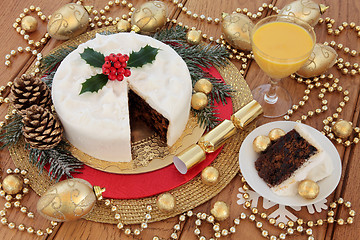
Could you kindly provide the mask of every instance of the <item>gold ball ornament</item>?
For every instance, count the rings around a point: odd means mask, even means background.
[[[191,105],[193,109],[197,110],[201,110],[205,108],[207,106],[208,102],[208,98],[206,94],[201,92],[196,92],[198,93],[193,94],[191,100]]]
[[[228,218],[230,214],[230,210],[226,203],[221,201],[217,201],[214,205],[210,212],[218,221],[222,221]]]
[[[201,42],[202,38],[202,32],[199,30],[191,30],[187,32],[186,39],[189,44],[193,45],[197,45]]]
[[[316,43],[312,52],[309,58],[303,66],[296,72],[299,76],[307,78],[318,76],[324,73],[333,66],[336,62],[338,55],[336,51],[332,47],[322,44]]]
[[[344,120],[340,120],[336,122],[332,128],[332,130],[336,136],[340,137],[341,138],[346,138],[350,136],[352,132],[352,126],[349,121]]]
[[[173,211],[176,205],[176,201],[174,197],[171,193],[166,193],[159,195],[157,199],[156,203],[159,209],[162,211],[168,212]]]
[[[3,190],[8,194],[16,194],[20,192],[22,190],[24,182],[22,177],[16,174],[9,174],[11,175],[7,175],[3,180],[2,185]]]
[[[243,14],[239,13],[225,14],[224,12],[222,23],[222,31],[224,34],[225,39],[233,48],[249,51],[251,50],[250,35],[250,31],[254,25],[250,18]]]
[[[126,21],[128,20],[121,19],[116,25],[117,32],[129,32],[131,30],[131,26],[130,22]]]
[[[202,170],[201,177],[202,182],[206,185],[210,185],[208,186],[215,185],[219,180],[219,171],[215,168],[211,166],[209,166]]]
[[[260,135],[255,138],[253,142],[253,148],[255,152],[259,153],[265,151],[270,144],[271,142],[270,138],[268,136]]]
[[[47,30],[50,36],[58,40],[67,40],[71,38],[75,37],[85,32],[89,24],[89,15],[86,9],[82,6],[74,3],[70,3],[65,5],[57,10],[52,14],[47,26]]]
[[[206,95],[209,94],[212,90],[213,86],[211,82],[207,79],[203,79],[205,78],[199,80],[195,83],[194,88],[194,90],[197,92],[202,92],[206,94]]]
[[[36,31],[38,24],[38,23],[37,19],[32,16],[25,16],[21,21],[21,28],[27,32],[31,33],[32,32]]]
[[[308,23],[309,25],[314,26],[317,24],[320,17],[329,7],[326,6],[322,4],[318,4],[310,0],[300,0],[292,2],[284,7],[280,10],[279,15],[287,15],[294,16]]]
[[[68,179],[57,183],[52,186],[42,195],[37,204],[37,211],[44,217],[52,221],[64,222],[67,221],[73,221],[79,219],[89,213],[93,208],[96,202],[96,198],[92,188],[91,184],[82,179],[74,178],[72,179]]]
[[[304,180],[300,182],[298,186],[298,192],[300,196],[306,199],[314,199],[318,196],[319,192],[320,189],[318,184],[315,182],[311,180]]]
[[[143,4],[138,8],[134,12],[131,17],[131,26],[137,26],[131,29],[137,29],[144,34],[150,34],[155,32],[161,29],[165,25],[167,18],[167,10],[165,4],[161,1],[150,1]]]
[[[278,139],[286,134],[285,131],[279,128],[274,128],[276,129],[272,129],[269,133],[268,136],[271,141],[274,141]]]

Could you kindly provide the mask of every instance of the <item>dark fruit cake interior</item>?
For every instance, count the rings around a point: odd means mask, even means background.
[[[264,152],[260,154],[259,158],[255,161],[255,167],[258,172],[259,176],[271,187],[275,186],[281,183],[288,178],[313,155],[317,153],[317,149],[302,137],[300,135],[296,130],[292,130],[280,138],[269,146]]]
[[[130,89],[128,94],[129,104],[129,112],[131,120],[130,125],[132,121],[137,120],[142,120],[145,124],[156,132],[165,143],[166,141],[167,133],[169,122],[163,115],[159,113],[155,110],[151,108],[149,104],[147,103],[133,91]]]

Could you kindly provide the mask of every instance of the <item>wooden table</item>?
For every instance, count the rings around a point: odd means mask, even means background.
[[[16,50],[18,46],[26,46],[21,36],[13,29],[12,25],[24,8],[33,5],[41,7],[44,14],[49,15],[61,6],[72,1],[68,0],[47,1],[43,0],[32,1],[26,0],[18,1],[0,1],[0,39],[1,45],[0,56],[4,57],[12,49]],[[336,145],[342,160],[343,168],[341,181],[334,193],[328,197],[328,203],[340,197],[352,202],[354,209],[359,212],[360,198],[359,199],[360,179],[357,174],[360,170],[358,162],[360,155],[360,144],[346,148],[340,145]],[[127,239],[127,237],[113,225],[81,220],[80,221],[59,224],[52,235],[42,238],[51,239]],[[252,12],[256,12],[263,2],[258,0],[254,1],[246,0],[178,0],[194,13],[220,18],[222,12],[230,13],[238,8],[246,8]],[[341,118],[351,121],[356,125],[360,125],[359,111],[360,101],[359,89],[360,85],[360,78],[358,74],[352,77],[343,75],[334,68],[330,71],[340,77],[342,86],[350,91],[350,100],[341,114]],[[321,2],[331,7],[324,15],[324,18],[328,16],[336,20],[335,27],[345,21],[360,24],[360,2],[355,0],[344,1],[326,0]],[[244,209],[236,203],[238,190],[241,184],[237,176],[219,195],[194,210],[209,213],[212,205],[217,201],[225,201],[230,207],[231,211],[230,218],[222,223],[223,228],[232,225],[232,219],[236,218]],[[313,228],[315,239],[358,239],[360,232],[360,222],[356,217],[353,225],[340,226],[331,224]],[[210,36],[219,37],[221,33],[221,25],[209,24],[205,21],[195,20],[180,12],[171,1],[165,1],[169,11],[169,16],[190,26],[195,26]],[[25,72],[35,59],[31,54],[24,53],[15,57],[12,66],[7,69],[2,62],[0,66],[1,77],[0,84],[3,85]],[[355,31],[349,30],[337,37],[327,35],[325,24],[315,26],[317,42],[332,41],[340,42],[352,49],[359,50],[360,44]],[[174,217],[164,221],[149,224],[149,228],[140,235],[139,239],[151,239],[155,235],[168,239],[178,218]],[[253,223],[244,220],[239,226],[236,233],[223,239],[263,239]],[[267,81],[265,74],[260,70],[256,63],[252,61],[246,70],[245,77],[251,89]],[[41,217],[36,217],[34,221],[28,219],[17,211],[12,211],[9,217],[12,221],[45,229],[49,222]],[[296,102],[302,98],[305,87],[288,78],[281,83],[285,88],[289,90]],[[9,229],[4,226],[0,226],[0,236],[4,239],[32,239],[36,237],[27,233]],[[180,235],[180,239],[197,239],[193,232],[195,224],[193,219],[185,222]],[[292,118],[297,120],[301,114],[316,108],[321,105],[315,93],[310,96],[309,103]],[[2,150],[0,154],[0,166],[3,171],[10,167],[14,167],[7,150]],[[24,198],[24,204],[35,212],[38,197],[33,191]],[[310,215],[303,207],[302,212],[296,212],[296,215],[305,219],[326,218],[326,210],[319,214]],[[322,126],[323,115],[309,119],[306,123],[320,130]],[[334,112],[339,101],[339,95],[331,94],[328,99],[330,111]],[[40,51],[45,54],[62,42],[51,39]],[[46,24],[41,22],[36,32],[30,35],[33,39],[39,39],[46,30]],[[268,4],[272,4],[280,9],[286,4],[292,2],[283,0],[263,0]],[[90,1],[85,1],[86,5],[94,5],[97,10],[106,4],[106,0]],[[123,15],[127,9],[119,7],[107,14],[114,17]],[[353,58],[340,52],[345,61],[359,62],[359,57]],[[208,225],[201,228],[205,236],[209,237],[212,232]],[[260,118],[258,125],[275,120]],[[335,212],[336,217],[345,216],[343,209]],[[6,105],[1,107],[1,117],[3,118],[7,110]],[[306,239],[305,235],[296,234],[292,239]],[[145,0],[133,1],[135,8]],[[241,62],[233,61],[240,70]],[[5,203],[2,198],[0,204]],[[270,233],[277,232],[270,229]],[[320,4],[320,0],[315,0]],[[268,15],[268,11],[263,12]]]

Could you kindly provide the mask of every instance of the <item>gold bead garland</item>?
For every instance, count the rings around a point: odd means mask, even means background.
[[[246,220],[253,222],[264,238],[271,239],[285,239],[289,236],[297,233],[306,235],[308,240],[312,240],[314,239],[312,227],[321,226],[327,223],[331,223],[341,225],[352,224],[354,221],[355,211],[351,209],[351,202],[346,202],[341,198],[334,202],[330,203],[326,219],[310,220],[306,221],[300,218],[295,221],[289,221],[286,223],[281,222],[276,225],[276,221],[274,218],[270,218],[266,213],[260,212],[258,208],[251,208],[251,203],[247,200],[251,196],[246,192],[249,188],[245,179],[239,174],[245,192],[243,196],[246,201],[243,206],[251,211],[251,213],[247,214],[243,212],[236,218],[233,221],[234,224],[230,227],[221,229],[220,223],[216,222],[214,216],[201,212],[195,213],[191,210],[179,215],[179,222],[175,224],[173,228],[175,230],[170,234],[170,239],[178,239],[178,233],[181,229],[181,224],[188,218],[195,217],[195,226],[194,233],[200,240],[206,240],[207,238],[201,234],[200,226],[204,223],[211,224],[214,235],[207,239],[211,240],[218,239],[224,236],[228,236],[235,233],[238,225],[243,221]],[[334,211],[337,207],[342,205],[348,209],[348,216],[345,221],[343,218],[334,219],[335,214]],[[278,235],[270,235],[269,231],[263,227],[266,221],[270,224],[278,228],[283,232]],[[153,240],[165,239],[154,235]]]
[[[213,225],[214,234],[214,238],[218,238],[229,235],[236,232],[236,226],[239,225],[241,220],[248,219],[254,222],[256,226],[264,237],[270,239],[284,239],[295,232],[304,232],[309,236],[308,239],[313,239],[311,226],[320,226],[327,222],[341,225],[353,223],[353,218],[355,215],[355,211],[350,209],[351,204],[340,198],[336,202],[331,203],[327,219],[320,219],[315,222],[311,221],[304,222],[301,218],[295,223],[290,221],[286,224],[281,222],[276,226],[285,231],[278,236],[270,236],[267,230],[263,229],[261,220],[257,220],[257,218],[268,220],[270,224],[274,225],[276,220],[267,217],[266,213],[259,213],[258,208],[252,208],[250,216],[242,212],[239,217],[234,220],[234,225],[228,229],[220,229],[220,224],[215,222],[214,217],[205,213],[194,213],[190,211],[179,216],[179,222],[174,225],[174,230],[170,237],[174,240],[178,238],[177,232],[181,230],[181,223],[185,221],[187,217],[197,216],[196,217],[194,234],[201,240],[207,239],[201,233],[199,227],[203,220]],[[285,118],[289,118],[300,106],[304,106],[308,99],[310,93],[313,88],[320,88],[319,98],[322,100],[322,107],[313,111],[308,111],[307,115],[303,115],[299,121],[304,121],[308,118],[328,110],[327,101],[325,98],[325,93],[338,91],[344,95],[343,101],[338,104],[337,112],[324,119],[324,129],[323,133],[329,137],[333,136],[330,125],[334,125],[347,101],[349,102],[348,91],[343,91],[342,87],[338,84],[339,79],[335,78],[332,84],[328,83],[321,83],[318,81],[327,77],[323,75],[317,78],[305,80],[294,76],[299,82],[303,82],[307,84],[304,97],[298,104],[293,106],[289,113]],[[92,28],[112,25],[116,25],[121,19],[129,21],[135,9],[132,4],[125,1],[116,0],[114,1],[109,1],[105,7],[99,10],[89,10],[93,17],[89,19],[91,29]],[[240,71],[243,75],[247,67],[248,60],[252,59],[254,55],[236,49],[227,44],[222,35],[217,39],[204,33],[202,36],[203,40],[218,44],[224,46],[230,53],[230,58],[238,60],[242,62],[242,66]],[[30,47],[37,48],[46,43],[50,36],[46,33],[40,42],[29,41],[27,35],[23,34],[22,29],[18,30],[19,22],[17,18],[14,28],[28,41],[29,47],[23,48],[19,46],[17,53],[14,49],[6,57],[5,65],[10,66],[10,58],[18,53],[24,52],[30,52],[37,57],[37,66],[39,66],[42,56],[36,50]],[[131,230],[123,225],[120,220],[120,215],[117,211],[117,207],[112,204],[111,200],[105,200],[105,204],[112,207],[115,219],[119,220],[117,227],[122,230],[127,235],[139,235],[143,229],[147,228],[147,222],[151,217],[150,213],[153,207],[148,206],[146,215],[140,229]],[[348,24],[345,22],[336,29],[331,29],[335,22],[335,20],[329,18],[319,19],[319,23],[327,23],[328,34],[334,35],[338,35],[347,27],[356,31],[360,38],[360,27],[352,22]],[[174,4],[184,13],[191,18],[201,21],[205,21],[209,24],[219,24],[220,20],[219,18],[206,17],[205,15],[193,13],[176,0],[169,0]],[[272,5],[264,3],[258,10],[256,14],[249,12],[247,8],[237,8],[236,12],[244,14],[253,19],[261,17],[264,10],[268,9],[274,12],[278,13],[280,10]],[[360,72],[359,64],[355,63],[351,64],[339,58],[337,62],[337,66],[343,74],[355,75]],[[104,16],[115,6],[120,6],[129,8],[129,13],[115,18]],[[334,214],[334,209],[339,205],[343,205],[349,209],[349,216],[346,220],[333,218]],[[325,44],[334,47],[352,56],[357,56],[358,52],[333,41]],[[20,21],[30,11],[35,11],[40,18],[44,21],[47,19],[40,9],[32,6],[20,16]],[[352,142],[335,139],[337,142],[348,146],[359,141],[360,131],[358,127],[352,128],[359,136],[354,138]],[[174,19],[167,19],[167,22],[183,26],[187,29],[197,30],[195,27],[190,27]],[[0,87],[0,102],[9,102],[8,98],[2,99],[1,94],[5,87]],[[21,224],[18,228],[28,229],[31,233],[35,231],[32,227],[26,228]],[[244,184],[243,188],[245,191],[249,188],[246,183],[244,178],[241,179]],[[244,204],[245,208],[250,208],[251,203],[247,200]],[[249,194],[245,192],[242,197],[249,199]],[[57,222],[52,222],[52,229],[56,226]],[[6,223],[12,229],[15,224]],[[76,4],[82,4],[83,0],[79,0]],[[334,79],[330,73],[327,78]],[[11,114],[7,114],[5,118],[10,118]],[[160,239],[158,236],[152,239]],[[11,81],[7,84],[11,86]],[[0,211],[1,216],[4,213]]]
[[[284,117],[285,120],[290,120],[290,117],[300,108],[304,106],[309,99],[309,95],[314,88],[320,89],[318,94],[318,98],[321,102],[322,106],[314,110],[311,110],[301,116],[300,119],[296,120],[298,122],[304,122],[308,119],[312,117],[328,111],[329,110],[328,103],[325,97],[327,93],[337,92],[343,94],[343,99],[339,102],[335,112],[331,114],[324,118],[323,122],[324,126],[322,132],[326,136],[330,139],[335,141],[336,143],[344,145],[345,147],[349,147],[350,145],[358,143],[360,139],[360,131],[359,127],[353,127],[353,130],[355,133],[352,139],[348,138],[336,138],[332,126],[334,126],[339,118],[342,111],[346,104],[349,100],[349,91],[344,89],[339,83],[341,79],[334,77],[333,74],[323,75],[322,76],[306,79],[299,77],[292,73],[291,78],[296,79],[298,83],[302,83],[306,84],[307,88],[304,92],[304,95],[298,104],[294,104]],[[325,79],[331,80],[333,82],[325,82],[323,83],[320,81]]]
[[[21,28],[21,22],[24,17],[32,12],[36,13],[37,16],[44,22],[52,17],[50,16],[48,17],[42,12],[40,7],[36,7],[32,5],[28,8],[25,8],[18,18],[16,20],[13,26],[18,33],[24,37],[27,42],[28,46],[24,48],[20,46],[15,50],[11,50],[10,53],[5,56],[5,65],[10,67],[11,63],[10,59],[19,53],[28,52],[32,54],[37,57],[37,61],[34,63],[37,67],[34,71],[35,73],[39,73],[40,60],[42,59],[42,55],[36,50],[45,44],[46,44],[50,37],[49,33],[46,32],[40,40],[36,42],[29,37],[25,30]],[[97,10],[89,9],[90,13],[95,17],[89,19],[90,24],[90,28],[93,29],[96,27],[100,27],[112,25],[116,25],[122,19],[129,21],[132,14],[135,9],[131,3],[129,3],[125,0],[122,1],[117,0],[113,1],[109,1],[104,7],[98,11]],[[110,11],[112,6],[120,6],[129,8],[129,13],[122,16],[122,18],[116,17],[117,18],[107,17],[106,18],[105,14]],[[83,0],[81,0],[76,3],[82,5]]]
[[[124,0],[123,1],[117,0],[113,1],[109,1],[104,7],[99,10],[91,9],[89,12],[89,14],[93,15],[93,18],[89,18],[90,26],[91,29],[94,29],[96,27],[100,28],[104,26],[117,25],[117,24],[121,19],[126,20],[130,22],[130,18],[135,10],[132,3],[128,3],[128,1]],[[111,11],[112,7],[113,8],[118,6],[123,7],[127,7],[129,10],[128,14],[123,14],[121,18],[119,17],[106,17],[106,14]],[[83,0],[81,0],[76,2],[76,3],[81,5],[83,4]]]
[[[220,38],[215,40],[214,37],[209,37],[205,34],[203,34],[203,40],[209,40],[209,42],[214,42],[226,48],[230,53],[229,58],[231,59],[238,60],[242,62],[240,73],[244,74],[247,67],[248,60],[254,59],[251,53],[246,53],[230,46],[225,40],[222,34]],[[336,90],[342,93],[342,87],[337,85],[336,81],[330,87],[325,82],[325,88],[322,88],[319,97],[322,101],[322,107],[313,111],[311,110],[304,114],[298,122],[305,121],[310,117],[317,115],[328,110],[327,100],[323,99],[326,92],[333,92]],[[328,17],[324,18],[319,18],[318,24],[326,23],[329,35],[338,35],[347,28],[352,29],[356,32],[358,37],[360,37],[360,26],[356,26],[354,22],[349,23],[344,22],[334,30],[333,27],[335,20]],[[338,68],[342,74],[348,74],[352,76],[360,73],[360,67],[358,63],[351,64],[348,62],[344,62],[343,58],[339,58],[336,63]],[[236,13],[243,13],[250,18],[255,19],[262,16],[262,12],[267,8],[276,13],[280,13],[279,9],[271,4],[264,3],[258,10],[259,11],[255,14],[250,13],[247,8],[237,8]],[[169,0],[174,4],[183,12],[188,16],[194,19],[198,19],[201,21],[208,19],[207,23],[211,24],[212,23],[218,24],[220,20],[212,22],[213,17],[207,17],[204,15],[200,15],[196,13],[193,13],[176,0]],[[312,88],[317,87],[317,88],[322,86],[320,82],[316,84],[308,84],[308,89],[306,89],[302,99],[297,106],[296,103],[284,118],[285,120],[289,120],[291,115],[300,107],[305,105],[305,104],[309,99],[309,95]],[[356,50],[352,50],[348,47],[344,47],[342,43],[336,44],[335,40],[329,43],[325,42],[324,45],[329,45],[336,48],[353,57],[360,55]],[[346,93],[343,101],[341,101],[333,116],[328,117],[325,119],[337,119],[342,110],[349,98]],[[354,131],[359,135],[354,137],[352,141],[348,140],[343,141],[341,138],[337,138],[336,142],[347,146],[358,143],[360,139],[360,133],[356,132],[354,127]],[[334,135],[331,131],[331,127],[325,124],[323,134],[324,134],[331,139],[334,139]],[[183,23],[177,23],[177,19],[167,20],[170,22],[183,26]],[[190,30],[197,30],[194,26]],[[332,74],[329,74],[330,78],[334,78]],[[321,75],[321,79],[325,78],[325,75]],[[333,126],[335,121],[330,121]],[[185,25],[185,28],[189,29],[189,26]],[[299,77],[301,83],[303,79]],[[320,79],[316,77],[313,79]]]
[[[125,234],[126,235],[131,235],[136,236],[140,235],[141,232],[148,227],[148,222],[151,218],[151,216],[152,206],[150,205],[146,206],[147,212],[144,217],[144,222],[141,223],[140,228],[141,229],[137,228],[132,231],[132,230],[124,225],[121,221],[121,215],[118,210],[118,208],[117,206],[113,204],[112,200],[108,199],[107,199],[105,200],[104,201],[105,205],[111,207],[111,211],[114,212],[114,217],[117,222],[118,220],[117,227],[118,229],[122,230]]]
[[[29,218],[34,219],[34,213],[29,211],[28,212],[28,208],[22,205],[21,201],[23,198],[29,191],[28,185],[30,181],[29,179],[25,177],[28,172],[17,168],[13,170],[8,168],[6,172],[8,175],[3,181],[0,185],[0,196],[4,198],[6,201],[2,210],[0,210],[1,224],[8,226],[9,229],[16,229],[20,231],[25,231],[30,234],[35,234],[38,236],[42,236],[46,234],[50,235],[55,227],[56,227],[58,223],[54,221],[52,221],[50,226],[44,230],[39,229],[37,230],[33,227],[22,224],[17,224],[8,220],[7,214],[7,210],[13,207],[18,210]],[[17,184],[21,184],[19,191],[11,193],[7,193],[6,190],[7,184],[12,184],[4,181],[10,176],[14,176],[22,180]]]
[[[28,15],[33,12],[43,21],[47,20],[47,17],[41,12],[41,8],[40,7],[36,7],[32,5],[28,8],[24,8],[23,12],[19,15],[19,18],[16,18],[15,23],[14,21],[13,27],[19,34],[23,36],[24,40],[27,41],[28,46],[24,48],[20,46],[15,50],[11,50],[10,53],[5,56],[5,65],[10,67],[11,63],[10,59],[20,53],[27,52],[28,52],[37,57],[37,61],[34,65],[38,66],[40,65],[40,61],[42,57],[41,53],[38,53],[37,49],[47,43],[47,42],[50,37],[48,33],[45,33],[43,37],[38,41],[35,42],[34,40],[30,39],[30,37],[27,33],[25,29],[22,29],[21,23],[24,18]],[[39,72],[38,68],[34,71]]]

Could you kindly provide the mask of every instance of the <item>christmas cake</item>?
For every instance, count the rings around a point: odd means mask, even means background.
[[[298,184],[301,180],[308,179],[317,182],[328,176],[332,173],[333,169],[332,163],[327,153],[318,145],[307,131],[300,125],[296,125],[294,129],[290,131],[285,135],[281,137],[273,143],[261,154],[255,163],[255,167],[259,175],[276,194],[286,196],[296,195]]]
[[[177,53],[170,47],[150,37],[133,33],[121,33],[110,35],[98,35],[93,39],[80,45],[62,61],[54,77],[52,87],[52,98],[55,109],[64,127],[66,137],[70,143],[82,151],[98,159],[116,162],[131,162],[131,129],[130,118],[140,117],[157,132],[166,142],[171,147],[181,135],[187,123],[189,116],[192,91],[192,84],[189,72],[185,63]],[[129,54],[138,51],[147,45],[160,49],[154,61],[139,68],[132,68],[130,76],[121,81],[108,81],[104,87],[97,92],[87,92],[80,94],[82,85],[88,78],[102,72],[102,68],[95,68],[86,63],[79,55],[88,47],[107,56],[112,53]]]

